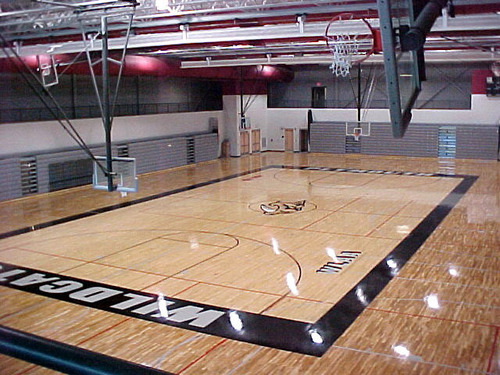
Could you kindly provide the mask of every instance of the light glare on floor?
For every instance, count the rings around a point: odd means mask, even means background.
[[[338,263],[338,258],[336,257],[335,250],[332,248],[327,247],[326,250],[327,255],[334,261],[332,262]]]
[[[299,292],[296,285],[296,281],[292,273],[290,272],[289,271],[286,275],[286,282],[289,289],[293,295],[298,295],[299,293]]]
[[[240,317],[236,311],[231,311],[229,314],[230,323],[235,330],[240,331],[243,329],[243,323]]]
[[[163,294],[160,294],[157,300],[158,304],[158,309],[162,318],[168,318],[169,315],[167,307],[167,303],[165,299],[164,298]]]
[[[432,294],[425,297],[424,300],[427,304],[429,308],[435,309],[439,309],[440,307],[440,306],[437,295],[433,294]]]
[[[281,254],[280,250],[279,249],[279,244],[276,238],[271,238],[272,247],[275,254],[277,255]]]
[[[410,354],[410,352],[405,346],[401,345],[392,346],[395,353],[399,355],[404,357],[408,357]]]
[[[459,275],[459,274],[458,270],[454,267],[450,267],[448,271],[451,276],[456,277]]]
[[[323,339],[322,337],[316,329],[313,329],[309,331],[311,338],[312,341],[317,344],[321,344],[323,343]]]

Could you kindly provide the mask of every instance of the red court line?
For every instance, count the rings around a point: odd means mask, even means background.
[[[370,307],[366,307],[365,311],[366,310],[368,310],[387,313],[408,316],[413,317],[430,319],[435,320],[451,322],[456,323],[467,324],[476,326],[480,326],[493,328],[497,328],[497,326],[490,324],[472,322],[445,318],[435,317],[424,315],[407,313],[382,309]]]
[[[270,310],[272,308],[280,302],[286,298],[286,296],[290,293],[286,293],[279,298],[272,302],[266,307],[259,311],[259,315],[262,314],[266,311]]]
[[[169,240],[171,241],[189,244],[191,243],[189,241],[171,238],[167,236],[163,236],[165,237],[161,237],[157,239],[162,240]],[[230,248],[229,246],[225,246],[213,244],[206,243],[202,242],[198,242],[199,245],[210,246],[222,248],[226,249]]]
[[[361,198],[358,197],[342,205],[338,208],[334,210],[333,210],[325,216],[324,217],[310,223],[300,228],[299,230],[303,230],[308,228],[313,225],[323,220],[332,214],[339,211],[349,205],[355,202]],[[326,210],[329,211],[331,210]]]
[[[337,211],[333,211],[329,212],[327,211],[328,213],[324,216],[302,227],[298,230],[304,230],[317,223],[325,219]]]
[[[423,246],[418,250],[422,253],[427,252],[435,252],[442,253],[450,255],[454,255],[467,256],[467,258],[473,257],[476,258],[486,258],[484,259],[493,258],[498,258],[500,255],[496,256],[497,255],[481,255],[465,253],[462,252],[450,251],[443,250],[430,247],[423,247]]]
[[[192,288],[200,284],[201,283],[197,282],[193,284],[176,293],[171,296],[174,297],[175,297]]]
[[[499,335],[500,327],[496,327],[494,337],[492,346],[488,363],[487,371],[488,373],[492,372],[492,370],[494,358],[495,353]]]
[[[433,238],[429,238],[430,241],[426,244],[428,245],[432,245],[443,246],[447,245],[460,246],[472,248],[483,248],[487,247],[487,248],[492,250],[496,250],[495,244],[481,243],[477,244],[479,243],[471,244],[461,243],[457,241],[445,241]]]
[[[27,372],[32,370],[38,367],[42,367],[40,366],[32,365],[30,366],[29,366],[25,369],[20,372],[19,372],[14,375],[22,375],[27,373]],[[19,360],[20,362],[22,361],[20,360]]]
[[[220,346],[228,340],[226,339],[224,339],[222,340],[213,346],[202,355],[200,357],[196,359],[180,370],[177,374],[180,374],[202,359],[205,357],[211,352]]]
[[[143,273],[147,275],[158,276],[164,277],[165,279],[156,282],[147,287],[149,287],[165,280],[169,278],[181,280],[191,282],[227,288],[237,290],[245,291],[260,294],[268,295],[277,297],[281,297],[281,294],[255,290],[246,289],[228,285],[219,284],[185,278],[181,277],[162,274],[149,271],[140,270],[131,268],[108,264],[101,263],[94,261],[85,261],[75,258],[59,255],[55,255],[34,250],[26,249],[22,249],[20,250],[41,254],[67,259],[74,260],[82,262],[82,264],[75,267],[70,268],[69,270],[81,266],[85,264],[92,264],[134,272]],[[288,298],[305,301],[318,303],[333,304],[333,302],[324,301],[301,297],[293,296],[289,296]],[[58,273],[53,271],[46,271],[49,272]]]
[[[390,220],[395,217],[404,209],[410,205],[414,201],[410,201],[398,210],[392,215],[388,215],[390,216],[380,224],[373,229],[367,234],[366,233],[366,237],[368,237],[379,229],[384,225]],[[422,218],[419,220],[421,221],[426,217]]]
[[[231,224],[236,224],[253,226],[270,228],[290,230],[297,231],[303,230],[303,228],[286,227],[273,225],[261,224],[256,224],[248,222],[232,221],[228,221],[224,220],[207,218],[203,217],[187,216],[176,214],[172,214],[164,215],[156,213],[151,213],[149,214],[160,216],[168,216],[199,220],[205,220],[211,222],[217,222]],[[334,232],[327,232],[308,229],[304,229],[310,232],[317,233],[325,233],[339,235],[358,237],[367,237],[364,235],[353,234]],[[378,237],[376,238],[394,240],[394,238]],[[323,211],[328,211],[327,209]],[[333,211],[329,213],[336,212]]]
[[[111,330],[119,325],[120,325],[126,322],[127,321],[133,319],[131,318],[125,318],[119,322],[114,324],[95,334],[83,340],[77,344],[77,346],[81,345],[86,342],[102,334]]]
[[[92,339],[102,334],[131,319],[132,318],[127,318],[93,335],[78,343],[76,346],[80,346],[81,345],[87,341]],[[34,365],[27,368],[16,374],[17,375],[21,375],[27,373],[27,372],[40,367],[42,366],[39,366]]]

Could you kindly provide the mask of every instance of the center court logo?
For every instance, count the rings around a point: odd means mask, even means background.
[[[283,202],[278,200],[278,201],[271,202],[266,204],[260,204],[260,208],[263,213],[268,215],[283,214],[287,214],[301,211],[305,208],[306,200],[302,200],[293,202]]]
[[[274,215],[290,214],[311,211],[317,208],[316,204],[305,200],[273,200],[275,201],[262,202],[249,205],[249,208],[255,211],[261,212],[262,214],[271,216]]]

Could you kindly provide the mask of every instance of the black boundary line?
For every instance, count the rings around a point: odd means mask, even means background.
[[[161,198],[171,195],[191,190],[216,183],[258,172],[273,167],[271,166],[254,169],[249,171],[231,175],[184,187],[175,189],[145,197],[140,198],[133,200],[96,209],[43,223],[34,225],[29,227],[22,228],[0,234],[0,240],[10,237],[18,235],[60,224],[80,219],[126,207]]]
[[[319,357],[323,355],[328,349],[347,329],[427,239],[479,177],[466,175],[453,175],[358,169],[309,167],[301,166],[272,165],[265,167],[216,179],[186,187],[95,210],[42,224],[35,228],[41,228],[140,203],[253,173],[273,168],[319,171],[323,171],[428,177],[459,178],[463,179],[419,224],[410,234],[406,237],[354,287],[314,324],[238,311],[239,316],[246,329],[236,332],[231,323],[229,314],[234,310],[168,298],[181,306],[192,305],[226,312],[225,320],[215,321],[213,327],[200,329],[163,320],[158,322],[227,338]],[[159,321],[149,316],[139,316],[129,311],[104,310],[152,321]],[[31,231],[32,227],[6,233],[0,239]],[[150,294],[111,286],[111,288],[135,293],[154,296]],[[84,281],[89,285],[108,285],[67,277],[63,279]],[[312,331],[318,334],[322,342],[312,342]],[[81,304],[91,307],[97,307],[83,303],[65,298],[69,302]],[[4,264],[9,270],[17,266]],[[28,268],[20,267],[21,269],[32,270]],[[14,288],[23,290],[27,288]]]

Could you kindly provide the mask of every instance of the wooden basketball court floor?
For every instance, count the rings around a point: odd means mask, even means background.
[[[268,153],[225,159],[139,176],[139,192],[123,196],[82,187],[0,203],[0,300],[0,325],[175,374],[499,374],[500,285],[500,243],[499,164],[493,161],[449,160],[376,156]],[[54,372],[8,356],[0,356],[0,374],[46,374]]]

